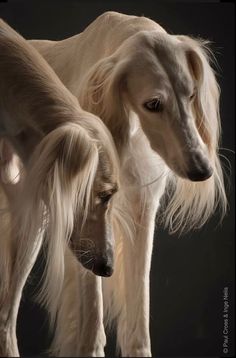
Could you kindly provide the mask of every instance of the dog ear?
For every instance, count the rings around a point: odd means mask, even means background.
[[[192,75],[192,76],[196,82],[200,82],[202,79],[203,69],[201,60],[198,55],[197,52],[191,49],[190,49],[186,51],[186,56],[190,71]]]
[[[195,118],[196,124],[199,132],[204,143],[207,144],[209,150],[211,151],[212,149],[211,137],[210,128],[208,124],[207,118],[203,118],[206,113],[204,113],[204,99],[202,97],[204,89],[204,66],[202,61],[197,52],[193,50],[186,51],[186,56],[189,66],[190,72],[196,84],[196,91],[195,96],[193,99],[193,107]],[[212,94],[208,93],[209,97],[208,99],[208,103],[212,101],[211,95]]]
[[[91,198],[95,176],[98,164],[98,149],[96,144],[84,129],[75,123],[67,123],[50,132],[38,145],[33,153],[27,166],[27,174],[23,184],[22,191],[17,199],[16,218],[20,224],[19,233],[20,238],[19,242],[20,250],[23,254],[21,261],[30,254],[36,237],[41,229],[46,227],[46,234],[44,238],[47,250],[45,277],[38,298],[40,302],[45,304],[50,310],[51,324],[55,319],[57,306],[56,301],[60,294],[62,287],[64,271],[64,258],[65,248],[73,230],[74,220],[78,220],[78,214],[82,216],[82,222],[86,217]]]
[[[208,147],[210,154],[214,153],[218,145],[220,130],[219,105],[219,88],[214,71],[210,64],[213,57],[213,55],[210,49],[207,41],[196,39],[186,36],[177,36],[177,38],[183,42],[185,46],[185,53],[190,72],[196,85],[196,93],[193,102],[193,110],[198,130],[204,142]]]
[[[43,200],[43,202],[50,218],[50,227],[60,227],[62,221],[68,229],[64,230],[64,240],[69,237],[73,226],[73,221],[74,215],[83,212],[83,218],[85,219],[89,208],[92,192],[93,185],[98,165],[99,158],[97,144],[82,127],[74,123],[67,123],[50,132],[37,146],[29,161],[27,174],[24,185],[25,197],[28,197],[28,203],[32,205],[36,204]]]
[[[196,228],[200,228],[217,209],[223,218],[227,209],[227,200],[225,192],[223,175],[221,165],[218,154],[218,148],[221,129],[219,111],[219,89],[214,72],[210,64],[212,54],[205,41],[193,39],[187,36],[176,36],[180,41],[186,56],[187,63],[191,74],[196,86],[196,93],[192,103],[192,110],[199,133],[207,146],[209,151],[209,157],[214,171],[211,178],[203,182],[194,183],[189,181],[185,181],[179,177],[175,178],[174,191],[168,204],[166,211],[166,226],[169,226],[172,232],[188,230]]]
[[[95,142],[90,138],[85,130],[80,126],[74,123],[68,123],[59,127],[48,134],[41,142],[36,150],[36,156],[42,157],[42,171],[45,179],[45,175],[51,176],[53,170],[58,169],[58,174],[62,180],[62,185],[66,181],[71,181],[80,173],[85,170],[89,163],[93,162],[94,155],[97,155]]]
[[[127,139],[128,115],[123,98],[123,94],[125,85],[126,71],[127,68],[126,61],[121,61],[117,55],[113,55],[99,61],[95,66],[94,65],[84,78],[81,84],[79,94],[79,100],[82,108],[99,116],[108,127],[112,134],[118,151],[122,148]]]

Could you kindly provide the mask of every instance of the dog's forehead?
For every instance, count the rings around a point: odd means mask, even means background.
[[[169,81],[173,87],[177,88],[183,92],[183,93],[187,93],[191,92],[193,86],[193,82],[188,63],[186,55],[186,49],[182,42],[177,39],[172,38],[171,35],[164,34],[164,39],[160,42],[157,41],[157,45],[155,48],[155,52],[159,61],[160,61],[163,68],[167,76]]]
[[[104,148],[100,147],[99,154],[99,161],[96,176],[96,183],[103,185],[102,183],[111,183],[115,181],[116,181],[116,171],[112,159],[109,155],[108,151]]]
[[[186,48],[183,43],[183,42],[173,36],[166,33],[160,33],[156,31],[151,32],[143,32],[133,38],[139,46],[136,46],[132,55],[132,59],[128,74],[129,74],[129,80],[125,83],[129,92],[140,97],[147,97],[151,95],[153,90],[157,91],[165,96],[167,94],[171,91],[177,92],[180,94],[189,96],[193,90],[194,85],[187,59],[186,52]]]

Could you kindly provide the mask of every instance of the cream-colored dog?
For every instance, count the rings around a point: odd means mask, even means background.
[[[64,86],[47,63],[31,45],[0,19],[0,197],[1,221],[0,244],[0,356],[19,356],[15,331],[17,314],[23,287],[43,242],[47,250],[45,274],[40,296],[41,302],[47,306],[53,323],[58,309],[60,294],[64,280],[64,258],[69,244],[72,250],[86,268],[89,264],[87,254],[89,241],[89,251],[94,257],[91,268],[94,272],[104,276],[112,275],[113,268],[113,248],[114,242],[111,227],[111,212],[108,201],[118,189],[118,176],[119,168],[116,150],[111,136],[105,125],[96,116],[81,109],[76,98]],[[96,277],[90,273],[92,284],[96,288]]]
[[[166,200],[162,202],[161,219],[172,232],[188,230],[201,227],[219,204],[224,215],[226,208],[226,200],[220,162],[218,156],[218,146],[220,134],[219,101],[219,91],[215,76],[209,62],[211,55],[206,42],[185,36],[171,35],[155,22],[145,17],[129,16],[113,12],[107,12],[99,17],[80,34],[58,42],[43,40],[36,40],[30,42],[45,58],[69,90],[78,98],[82,108],[100,116],[112,134],[121,160],[121,189],[112,204],[120,222],[116,230],[116,254],[114,275],[103,281],[104,323],[116,320],[118,345],[123,356],[151,356],[151,345],[149,333],[149,278],[156,213],[163,195]],[[53,354],[63,356],[70,355],[77,356],[84,355],[99,356],[104,354],[104,339],[93,340],[94,330],[101,329],[96,325],[87,303],[91,305],[90,294],[95,289],[79,279],[79,273],[75,262],[68,260],[67,265],[68,272],[58,314],[58,323],[53,345]]]

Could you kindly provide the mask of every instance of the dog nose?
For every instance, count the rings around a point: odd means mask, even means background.
[[[192,170],[187,173],[188,178],[192,181],[204,181],[211,177],[213,173],[213,170],[210,166],[203,169],[196,169]]]
[[[111,262],[105,258],[101,258],[96,260],[93,266],[93,268],[92,270],[95,275],[106,277],[110,277],[113,273],[113,266]]]

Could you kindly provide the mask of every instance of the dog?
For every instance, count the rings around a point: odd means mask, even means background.
[[[206,41],[180,35],[170,35],[157,23],[147,18],[126,15],[113,12],[106,12],[100,16],[80,34],[61,41],[31,40],[30,42],[47,61],[67,88],[78,98],[82,108],[100,117],[111,132],[120,158],[121,178],[120,189],[112,204],[117,223],[115,231],[116,249],[114,276],[102,280],[102,291],[97,294],[97,306],[103,298],[105,325],[116,320],[117,330],[117,343],[124,357],[151,356],[151,345],[149,331],[149,277],[156,213],[159,213],[158,220],[168,227],[170,232],[182,232],[202,227],[218,206],[223,218],[227,205],[222,170],[218,155],[218,146],[220,137],[219,90],[215,75],[210,63],[212,57]],[[58,313],[58,322],[52,347],[53,354],[59,356],[85,356],[104,356],[104,328],[94,325],[91,312],[86,306],[86,301],[96,289],[86,285],[81,277],[77,263],[68,259],[67,273],[61,298],[61,303]],[[90,332],[99,331],[103,332],[102,336],[91,334],[92,338],[88,339]]]
[[[0,20],[0,70],[1,74],[0,89],[0,190],[1,194],[0,273],[0,356],[18,356],[16,333],[16,321],[22,290],[43,243],[47,251],[43,285],[38,296],[40,301],[48,308],[52,325],[55,319],[64,275],[64,257],[68,246],[83,266],[102,276],[111,276],[113,269],[113,250],[114,242],[110,219],[111,213],[110,201],[119,188],[119,163],[113,140],[105,125],[96,116],[81,109],[77,100],[64,86],[47,63],[31,45],[2,20]],[[91,281],[96,283],[97,277],[91,273]]]
[[[82,108],[100,117],[111,132],[119,154],[121,169],[121,180],[119,193],[112,202],[117,224],[115,231],[116,246],[115,253],[115,268],[113,276],[102,280],[102,296],[104,308],[104,321],[107,325],[115,320],[117,328],[117,343],[123,357],[151,356],[151,345],[149,331],[149,277],[156,212],[159,221],[172,232],[182,232],[202,227],[218,206],[223,217],[226,211],[227,205],[223,176],[218,154],[218,148],[220,137],[219,90],[215,75],[210,63],[212,58],[207,41],[192,38],[188,36],[168,34],[159,24],[147,18],[126,15],[114,12],[106,12],[89,25],[82,33],[61,41],[31,40],[30,42],[47,61],[67,88],[78,98]],[[97,336],[91,332],[98,329],[86,304],[86,298],[90,302],[90,292],[97,290],[86,285],[80,277],[78,265],[68,255],[67,272],[58,313],[58,320],[52,350],[54,355],[62,356],[77,355],[104,356],[105,335]],[[97,303],[101,302],[101,292],[97,292]],[[66,323],[66,317],[70,317],[70,322]]]

